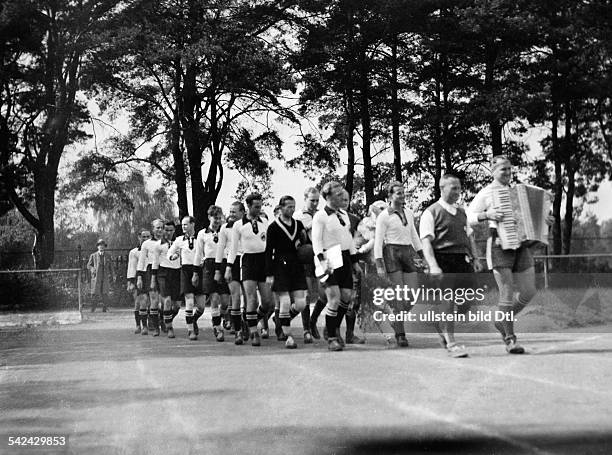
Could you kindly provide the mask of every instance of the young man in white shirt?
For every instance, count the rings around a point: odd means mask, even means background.
[[[173,241],[175,230],[174,222],[169,221],[164,223],[164,231],[163,236],[155,251],[152,268],[153,273],[152,280],[156,279],[162,304],[163,319],[168,338],[175,338],[173,327],[173,320],[178,312],[180,293],[180,258],[170,261],[167,257],[167,253]]]
[[[159,299],[157,282],[153,277],[152,265],[155,252],[162,238],[164,222],[159,219],[152,221],[152,238],[142,243],[139,256],[137,286],[139,292],[148,293],[149,299],[149,317],[148,325],[150,330],[154,330],[153,336],[160,336],[159,321]],[[147,335],[148,331],[147,328],[143,328],[142,335]],[[143,315],[141,306],[141,319]]]
[[[306,308],[301,312],[304,331],[304,341],[306,345],[312,343],[312,338],[319,339],[320,337],[316,324],[318,317],[326,306],[326,300],[323,288],[316,278],[313,257],[308,262],[303,264],[304,271],[306,278],[308,288],[306,296]],[[302,222],[306,231],[309,241],[312,242],[312,224],[313,218],[318,208],[320,197],[320,193],[315,187],[309,187],[304,192],[304,205],[301,211],[295,214],[294,218]],[[314,302],[315,306],[311,314],[310,305]]]
[[[461,193],[461,182],[457,176],[450,174],[445,174],[440,180],[439,186],[441,195],[440,199],[425,210],[421,217],[419,230],[425,258],[429,266],[429,273],[438,278],[438,285],[444,295],[447,289],[474,289],[476,284],[473,273],[481,271],[482,267],[478,258],[476,246],[467,222],[467,217],[464,210],[456,205]],[[456,358],[468,357],[468,353],[463,346],[456,343],[454,335],[454,321],[448,321],[435,325],[441,337],[443,347],[447,349],[450,356]],[[441,311],[446,314],[453,314],[455,309],[462,313],[468,312],[470,306],[468,302],[460,302],[456,304],[453,300],[439,302]]]
[[[499,291],[499,310],[504,312],[510,316],[494,324],[504,340],[507,352],[511,354],[524,354],[524,348],[518,344],[514,329],[513,318],[529,303],[536,293],[535,283],[534,260],[528,245],[523,243],[516,249],[502,250],[497,231],[498,223],[504,220],[504,215],[500,208],[495,206],[493,194],[496,188],[510,187],[512,175],[512,165],[509,159],[503,155],[493,156],[491,167],[493,182],[479,191],[470,204],[467,211],[468,222],[472,225],[476,225],[481,222],[487,222],[489,227],[489,237],[487,243],[487,262],[489,269],[492,269]],[[516,300],[512,299],[515,282],[519,292]],[[546,220],[547,224],[551,225],[555,218],[549,216]]]
[[[230,316],[232,324],[232,328],[235,332],[235,345],[242,345],[244,341],[248,340],[250,335],[246,323],[246,309],[244,309],[244,322],[242,311],[244,290],[241,282],[240,263],[243,249],[239,246],[232,268],[226,271],[227,259],[231,246],[234,225],[237,220],[243,218],[245,213],[245,208],[242,202],[236,201],[230,207],[227,223],[221,227],[219,234],[219,244],[217,250],[215,261],[217,269],[215,275],[215,279],[218,283],[227,282],[231,296],[231,301]]]
[[[147,326],[146,313],[146,309],[144,314],[144,319],[141,319],[140,310],[143,305],[146,308],[147,304],[141,305],[141,300],[145,300],[148,298],[147,294],[139,294],[136,287],[137,271],[139,255],[141,250],[141,246],[143,242],[150,239],[151,235],[149,230],[143,230],[138,234],[139,246],[130,250],[128,255],[127,278],[127,291],[131,294],[134,301],[134,314],[136,325],[135,334],[141,334],[141,323],[143,329]]]
[[[180,257],[181,265],[181,293],[185,299],[185,317],[188,333],[189,340],[196,341],[198,337],[194,330],[194,326],[193,315],[196,297],[201,298],[202,294],[201,287],[199,286],[201,270],[194,262],[195,250],[195,219],[191,216],[185,216],[181,221],[183,235],[176,238],[172,245],[167,252],[167,257],[171,262]]]
[[[315,214],[313,221],[312,233],[313,251],[321,266],[328,276],[324,284],[327,299],[326,324],[328,335],[328,350],[333,351],[340,351],[344,348],[338,338],[339,323],[347,312],[351,300],[353,289],[353,273],[362,273],[357,261],[356,251],[350,231],[350,221],[347,213],[341,208],[344,189],[339,182],[329,182],[324,185],[321,193],[326,201],[326,206]],[[342,266],[333,271],[325,255],[325,251],[339,245],[342,253]]]
[[[202,281],[201,285],[203,294],[209,299],[211,308],[213,331],[216,340],[220,342],[224,341],[224,332],[221,322],[221,299],[229,300],[229,289],[226,282],[218,282],[214,280],[215,270],[215,259],[218,251],[220,229],[224,220],[223,210],[219,207],[214,205],[209,207],[208,211],[209,227],[203,229],[198,233],[196,241],[196,250],[194,259],[194,263],[202,268]],[[204,313],[204,308],[198,308],[198,312]]]
[[[374,249],[374,255],[377,272],[381,277],[387,277],[395,288],[396,286],[414,288],[418,288],[417,271],[414,261],[413,251],[415,251],[422,257],[422,245],[414,223],[414,216],[412,211],[405,206],[405,195],[403,185],[399,182],[391,182],[387,188],[390,205],[380,213],[376,221],[376,227]],[[399,347],[408,347],[408,342],[405,333],[404,323],[400,321],[394,324],[395,338]],[[402,311],[410,311],[416,302],[406,301],[401,303]]]
[[[246,296],[247,306],[247,323],[249,328],[252,346],[261,346],[260,335],[257,329],[258,321],[258,315],[268,314],[273,308],[273,300],[270,287],[266,282],[265,269],[265,259],[266,233],[268,225],[267,219],[262,216],[262,197],[257,192],[247,195],[246,201],[248,212],[242,219],[237,220],[233,227],[231,246],[227,261],[226,271],[231,272],[239,250],[243,252],[241,260],[241,276]],[[258,304],[257,290],[261,296],[261,309]]]

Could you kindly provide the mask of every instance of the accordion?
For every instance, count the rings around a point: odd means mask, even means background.
[[[544,189],[526,184],[519,184],[514,187],[493,188],[493,204],[503,215],[502,220],[498,222],[497,233],[502,249],[518,249],[525,241],[529,244],[541,243],[548,244],[548,227],[546,219],[551,207],[552,195]]]

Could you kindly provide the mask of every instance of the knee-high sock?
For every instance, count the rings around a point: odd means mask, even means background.
[[[178,307],[173,307],[173,309],[171,311],[171,315],[172,322],[174,319],[178,314],[180,310],[180,307],[176,306]]]
[[[212,326],[218,329],[222,328],[221,327],[221,312],[219,307],[215,307],[217,308],[211,309],[212,317]]]
[[[290,332],[290,322],[292,318],[292,313],[298,314],[292,307],[291,299],[289,295],[283,295],[279,297],[280,308],[279,311],[279,317],[283,333],[289,336]]]
[[[173,317],[172,314],[172,310],[164,310],[163,313],[163,317],[165,324],[168,329],[172,328]]]
[[[194,296],[190,293],[189,296],[185,296],[185,318],[188,331],[191,332],[193,331],[193,318],[194,300]]]
[[[349,302],[341,301],[340,301],[337,312],[337,324],[336,326],[338,330],[340,329],[342,322],[342,321],[348,310],[349,306]]]
[[[232,323],[234,330],[239,333],[241,329],[242,325],[242,322],[241,313],[240,309],[231,309],[230,312]]]
[[[140,326],[140,310],[134,310],[134,314],[136,326],[138,329]]]
[[[304,331],[309,331],[310,329],[310,319],[311,315],[310,308],[310,304],[307,300],[304,308],[301,313],[302,323]]]
[[[329,339],[338,337],[336,332],[337,330],[338,318],[338,310],[333,308],[328,305],[326,309],[326,316],[325,316],[328,335]]]
[[[147,322],[148,316],[146,307],[145,309],[140,308],[142,309],[139,310],[139,316],[140,322],[143,328],[147,327]]]
[[[153,328],[154,329],[158,329],[159,323],[159,313],[157,308],[152,308],[150,309],[149,320],[149,327]]]
[[[257,311],[248,311],[247,310],[246,315],[247,324],[249,328],[251,333],[253,333],[258,330],[257,329],[257,324],[258,318]]]
[[[318,318],[326,306],[326,303],[324,302],[320,299],[318,299],[313,310],[312,309],[311,317],[311,321],[316,324]]]

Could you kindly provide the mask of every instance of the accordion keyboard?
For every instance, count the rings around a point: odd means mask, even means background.
[[[520,215],[514,213],[510,188],[496,188],[493,192],[493,201],[495,206],[503,215],[502,220],[498,222],[498,234],[502,244],[502,249],[514,249],[520,246],[519,236],[515,216]]]

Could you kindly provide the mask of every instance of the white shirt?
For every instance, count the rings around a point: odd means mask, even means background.
[[[421,216],[419,230],[420,234],[420,238],[423,239],[427,237],[431,237],[431,239],[435,239],[435,223],[433,215],[430,210],[424,210]],[[453,216],[456,216],[457,212],[457,206],[449,204],[441,198],[437,202],[448,212]],[[466,231],[468,236],[471,235],[472,231],[468,220],[467,225],[467,229]]]
[[[165,268],[174,269],[179,269],[181,264],[180,263],[180,257],[172,261],[168,259],[167,253],[171,245],[170,242],[160,242],[154,252],[154,257],[152,267],[153,270],[157,270],[160,266]]]
[[[127,278],[127,279],[131,279],[136,278],[137,274],[137,269],[140,249],[138,247],[131,249],[128,255]]]
[[[144,272],[147,270],[148,266],[152,266],[155,253],[157,247],[161,241],[153,239],[148,239],[142,243],[141,248],[139,255],[138,264],[137,268],[138,272]]]
[[[493,190],[496,188],[502,188],[505,186],[495,181],[494,181],[490,184],[489,184],[479,191],[472,201],[469,205],[466,214],[467,214],[468,224],[472,226],[479,224],[478,215],[481,213],[494,207],[493,194]],[[488,222],[489,227],[497,228],[497,221],[489,219]]]
[[[233,264],[240,248],[244,254],[253,254],[265,252],[266,244],[266,236],[268,224],[268,220],[260,216],[257,221],[248,219],[245,215],[241,220],[237,220],[234,225],[232,233],[232,241],[230,250],[227,261],[228,264]],[[253,223],[257,223],[257,233],[254,232]]]
[[[313,215],[303,209],[301,211],[294,213],[293,218],[302,222],[310,240],[312,240],[312,233]]]
[[[403,212],[407,222],[405,226],[399,214],[392,209],[392,213],[389,212],[389,208],[382,211],[377,218],[376,223],[376,227],[374,249],[374,255],[375,259],[383,259],[383,245],[386,244],[412,245],[416,251],[422,250],[422,246],[414,221],[414,213],[408,208],[404,207]]]
[[[316,212],[313,218],[312,227],[312,239],[313,249],[315,256],[336,245],[340,245],[342,251],[349,250],[351,254],[355,254],[356,250],[350,230],[350,221],[347,213],[340,209],[334,210],[326,206],[324,209]],[[340,217],[344,223],[344,226],[340,221]]]
[[[166,255],[169,260],[174,254],[179,253],[182,266],[187,265],[194,265],[195,247],[196,240],[195,237],[190,237],[186,235],[182,235],[177,237],[168,251]]]
[[[221,228],[219,232],[219,241],[216,252],[215,261],[217,264],[221,264],[224,258],[227,258],[230,252],[233,233],[233,230],[235,223],[232,223],[232,226],[228,227],[228,223],[225,223]],[[238,248],[237,255],[243,255],[239,244]]]
[[[194,258],[194,263],[197,265],[202,265],[205,259],[216,258],[219,241],[219,232],[215,232],[207,228],[199,231],[196,240],[196,246]],[[213,241],[216,237],[217,242]]]

